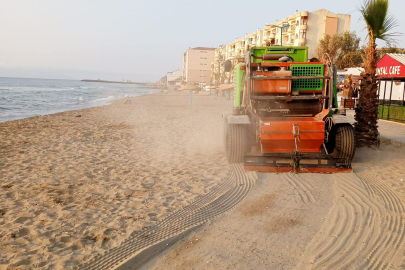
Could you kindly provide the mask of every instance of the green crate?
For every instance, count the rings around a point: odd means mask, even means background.
[[[300,91],[323,91],[324,81],[323,79],[292,79],[292,90],[295,91],[299,90]],[[292,72],[292,76],[324,76],[324,65],[290,65],[290,69]]]

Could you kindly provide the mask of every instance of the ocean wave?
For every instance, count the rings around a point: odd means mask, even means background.
[[[28,117],[32,116],[33,114],[42,115],[64,111],[74,110],[98,106],[108,105],[111,101],[128,96],[134,97],[144,95],[154,91],[154,89],[141,89],[137,86],[135,93],[133,86],[121,85],[112,85],[106,84],[101,86],[97,85],[81,85],[76,82],[60,80],[53,81],[38,79],[24,79],[14,78],[4,82],[0,81],[0,122]]]
[[[108,96],[108,97],[96,99],[91,102],[96,103],[98,103],[110,101],[116,98],[114,97],[116,96]]]

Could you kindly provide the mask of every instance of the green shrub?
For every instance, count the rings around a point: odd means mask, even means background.
[[[379,105],[378,110],[378,118],[388,120],[405,121],[405,106],[393,105],[390,106],[390,107],[386,105],[384,107],[381,105]],[[389,119],[388,118],[388,109],[389,111]],[[383,114],[383,110],[384,108],[384,112]]]

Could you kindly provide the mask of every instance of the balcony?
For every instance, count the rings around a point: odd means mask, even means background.
[[[308,25],[300,25],[299,28],[299,30],[307,30],[308,29]]]
[[[299,38],[299,45],[305,45],[306,43],[306,38]]]
[[[300,13],[300,16],[303,17],[307,17],[308,15],[308,11],[304,11]]]

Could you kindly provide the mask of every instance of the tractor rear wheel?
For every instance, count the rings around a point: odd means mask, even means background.
[[[336,133],[335,140],[335,146],[334,150],[333,155],[337,160],[338,163],[350,163],[353,158],[355,152],[355,148],[354,131],[352,126],[346,125],[344,126],[338,126],[335,135]]]
[[[227,124],[226,129],[225,146],[227,158],[228,162],[233,163],[238,163],[243,161],[243,158],[247,151],[247,133],[246,126],[244,125]]]

